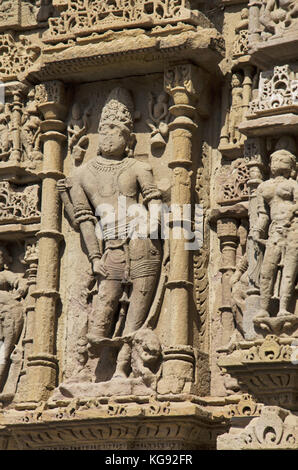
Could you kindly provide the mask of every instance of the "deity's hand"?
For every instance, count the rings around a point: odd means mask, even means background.
[[[105,278],[107,277],[108,273],[104,266],[104,264],[100,258],[95,258],[92,262],[93,275]]]
[[[264,245],[266,244],[266,240],[260,238],[260,232],[257,230],[256,230],[252,232],[252,240],[259,245]]]

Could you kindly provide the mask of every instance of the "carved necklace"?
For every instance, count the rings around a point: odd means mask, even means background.
[[[102,175],[102,177],[100,180],[100,185],[98,186],[98,190],[101,196],[106,197],[110,197],[114,195],[117,191],[118,187],[118,179],[121,174],[136,162],[132,159],[127,157],[119,162],[115,163],[103,162],[97,157],[97,158],[90,162],[88,165],[89,170],[94,174],[95,169],[96,173]]]

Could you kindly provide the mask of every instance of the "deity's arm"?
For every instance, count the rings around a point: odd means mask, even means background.
[[[142,162],[138,162],[137,172],[137,176],[138,182],[140,186],[144,204],[150,206],[151,203],[161,203],[161,193],[155,184],[152,170],[151,166],[147,164]]]
[[[89,201],[83,186],[78,176],[72,178],[72,184],[70,190],[70,196],[73,204],[74,212],[74,216],[79,228],[86,246],[89,260],[91,262],[95,259],[101,259],[102,254],[95,230],[96,219],[95,218]]]
[[[255,239],[265,239],[267,235],[268,228],[270,221],[270,209],[264,197],[263,192],[263,187],[262,183],[257,190],[257,221],[256,225],[253,229]]]

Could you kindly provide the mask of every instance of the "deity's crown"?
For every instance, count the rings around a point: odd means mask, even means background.
[[[101,116],[99,126],[99,130],[105,124],[113,124],[118,126],[122,128],[131,133],[133,129],[133,120],[134,108],[132,98],[128,90],[118,87],[113,89],[109,95],[103,108]]]

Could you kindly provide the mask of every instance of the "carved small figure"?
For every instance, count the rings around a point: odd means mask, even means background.
[[[244,8],[241,12],[241,18],[238,24],[236,25],[235,30],[236,36],[237,34],[233,47],[233,56],[235,57],[249,53],[248,52],[248,39],[249,13],[247,8]]]
[[[161,345],[158,338],[153,332],[153,331],[147,328],[142,328],[135,333],[132,342],[132,357],[131,361],[132,375],[136,378],[141,377],[143,382],[149,389],[156,390],[158,381],[161,375],[161,364],[162,352]]]
[[[28,102],[23,114],[22,121],[22,125],[21,134],[22,142],[27,160],[31,161],[31,165],[35,167],[35,163],[42,160],[41,143],[41,130],[40,128],[41,120],[35,99],[35,93],[33,89],[28,93]]]
[[[89,143],[89,139],[86,135],[90,125],[89,121],[91,112],[89,107],[83,112],[79,104],[75,103],[72,108],[71,119],[68,127],[69,141],[69,149],[76,164],[80,164],[84,157]]]
[[[248,27],[249,23],[248,16],[249,18],[249,13],[248,8],[243,8],[241,12],[241,19],[237,25],[235,29],[236,33],[238,33],[242,30],[246,30]]]
[[[271,156],[271,178],[260,184],[257,191],[258,207],[258,222],[256,227],[253,231],[253,238],[258,246],[265,248],[264,258],[260,269],[260,297],[261,309],[257,317],[270,317],[270,300],[272,296],[279,297],[279,309],[278,316],[292,315],[288,308],[293,294],[297,275],[298,263],[298,229],[297,220],[298,184],[295,179],[296,163],[295,155],[287,150],[277,150]],[[259,256],[263,256],[259,249]]]
[[[231,90],[232,97],[230,113],[229,118],[229,137],[230,143],[235,144],[239,143],[241,140],[241,134],[238,128],[239,124],[242,122],[243,108],[243,99],[242,78],[239,73],[234,73],[232,77],[232,92]]]
[[[11,125],[11,117],[10,106],[8,103],[5,105],[0,102],[0,161],[6,161],[9,157],[9,152],[12,147],[12,140],[10,131]]]
[[[36,17],[38,23],[49,21],[48,20],[49,17],[54,15],[55,10],[52,4],[52,0],[40,0],[36,2],[38,4],[35,6],[39,7]]]
[[[6,248],[2,245],[0,248],[0,391],[2,391],[8,374],[10,363],[10,359],[21,335],[24,321],[22,301],[26,295],[28,290],[27,282],[22,275],[13,272],[9,270],[8,265],[11,261]]]
[[[168,136],[169,130],[168,126],[170,118],[169,110],[168,105],[168,94],[162,91],[158,96],[156,102],[152,93],[150,93],[149,106],[149,114],[150,120],[146,121],[148,126],[151,130],[151,141],[152,149],[163,149],[166,145],[166,139]]]

